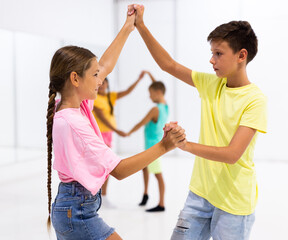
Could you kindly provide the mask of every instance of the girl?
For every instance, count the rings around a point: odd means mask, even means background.
[[[113,131],[119,135],[124,137],[127,135],[122,131],[116,128],[116,121],[114,113],[114,108],[116,101],[126,96],[134,90],[134,89],[143,77],[144,74],[140,74],[137,80],[127,89],[123,91],[117,92],[110,92],[109,86],[109,82],[107,78],[105,78],[103,84],[99,87],[98,92],[97,98],[94,102],[93,113],[102,135],[102,137],[106,145],[111,148],[112,146],[112,135]],[[109,176],[101,188],[102,200],[102,206],[112,208],[115,206],[107,199],[107,188]]]
[[[51,197],[51,175],[52,141],[54,150],[54,169],[58,171],[58,175],[61,181],[55,201],[52,206],[51,218],[58,240],[78,240],[99,239],[120,240],[120,236],[99,217],[97,212],[101,204],[101,193],[100,189],[109,174],[120,180],[142,169],[157,158],[176,147],[182,146],[186,143],[184,131],[181,127],[173,125],[171,130],[165,131],[165,137],[157,144],[144,152],[122,160],[104,143],[100,132],[92,113],[93,100],[96,98],[98,89],[102,84],[104,79],[113,69],[128,36],[134,28],[135,15],[132,10],[120,32],[98,62],[94,54],[86,49],[73,46],[64,47],[56,51],[52,59],[50,69],[49,99],[47,113],[47,124],[48,178],[47,182],[48,194],[48,205],[49,215],[47,223],[50,227]],[[55,102],[56,93],[61,95],[60,101]]]

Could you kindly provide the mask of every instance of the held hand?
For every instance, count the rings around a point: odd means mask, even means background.
[[[146,72],[147,71],[142,71],[139,76],[138,78],[139,80],[143,78]]]
[[[164,146],[168,152],[169,151],[177,147],[182,147],[186,145],[186,137],[185,130],[180,126],[174,123],[172,124],[170,123],[167,127],[167,128],[164,133],[166,132],[166,134],[161,141],[164,145]],[[169,130],[166,130],[168,129],[169,127]]]
[[[125,25],[129,26],[129,28],[131,32],[135,29],[135,19],[136,15],[135,15],[136,13],[134,8],[133,5],[129,5],[128,7],[127,14],[127,18],[125,24]]]
[[[169,132],[172,128],[177,126],[178,122],[176,121],[174,122],[166,123],[163,129],[164,131],[164,136],[163,136],[164,138],[167,134],[167,132]]]
[[[128,136],[128,134],[120,130],[115,130],[116,133],[120,136],[124,137]]]
[[[136,27],[141,24],[143,23],[144,6],[142,5],[136,4],[132,4],[128,6],[128,9],[131,11],[128,11],[128,15],[132,15],[134,12],[135,10],[136,12],[135,25]],[[134,11],[132,9],[133,7]]]

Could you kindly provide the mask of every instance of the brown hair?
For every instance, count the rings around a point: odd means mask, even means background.
[[[114,111],[114,109],[113,105],[111,101],[111,94],[109,85],[109,81],[107,77],[103,80],[107,81],[107,91],[108,89],[107,94],[107,98],[110,109],[110,115],[113,115]]]
[[[51,209],[51,200],[52,196],[51,189],[51,173],[52,151],[52,137],[53,119],[55,111],[55,98],[58,91],[61,95],[62,90],[63,91],[65,83],[69,79],[71,72],[75,71],[79,76],[83,76],[85,72],[90,66],[91,60],[96,57],[93,53],[88,50],[84,48],[73,46],[67,46],[57,50],[54,55],[51,62],[50,71],[49,98],[46,118],[47,130],[47,179],[48,201],[48,210],[49,214],[47,224],[48,229],[50,229],[51,221],[50,217]]]
[[[156,81],[152,83],[149,87],[149,89],[158,90],[162,91],[163,94],[165,94],[166,90],[164,83],[160,81]]]
[[[256,36],[250,24],[246,21],[231,21],[231,22],[223,24],[219,26],[212,31],[207,38],[207,41],[212,42],[210,41],[215,41],[222,40],[227,41],[229,45],[232,49],[234,53],[241,50],[242,48],[246,49],[248,53],[247,60],[247,64],[256,56],[258,49],[258,41]]]

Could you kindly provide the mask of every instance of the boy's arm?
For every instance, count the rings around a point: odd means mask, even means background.
[[[134,8],[136,11],[136,22],[135,20],[136,27],[152,56],[157,63],[161,69],[169,73],[175,77],[192,86],[195,86],[193,80],[191,76],[192,70],[180,64],[173,59],[168,53],[158,42],[153,36],[145,25],[143,21],[144,6],[140,5],[134,4]]]
[[[187,142],[185,146],[180,148],[183,150],[191,153],[198,156],[206,159],[230,164],[234,164],[240,159],[242,155],[245,151],[255,134],[257,130],[252,128],[243,126],[239,126],[232,139],[227,147],[219,147],[209,146],[191,142]]]
[[[119,99],[127,95],[132,92],[137,85],[143,77],[144,75],[144,73],[141,73],[138,78],[127,90],[119,92],[117,92],[117,99]]]
[[[128,135],[130,135],[134,132],[138,130],[138,129],[146,124],[153,119],[158,117],[159,111],[157,107],[153,107],[143,119],[131,129],[128,133]]]
[[[116,37],[110,45],[106,50],[102,56],[99,61],[99,72],[98,76],[102,79],[104,80],[105,77],[110,73],[111,73],[116,64],[117,61],[124,45],[129,35],[134,29],[135,16],[134,9],[132,9],[129,5],[128,9],[127,18],[122,28]]]

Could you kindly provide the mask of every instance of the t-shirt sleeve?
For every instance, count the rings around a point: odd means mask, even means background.
[[[75,178],[78,181],[89,190],[90,190],[92,194],[96,194],[102,186],[112,170],[118,165],[121,160],[119,156],[117,156],[108,146],[107,148],[106,144],[96,136],[95,140],[87,144],[84,151],[84,156],[81,161],[78,162],[75,172]]]
[[[243,114],[241,118],[240,125],[242,126],[246,126],[255,129],[260,132],[265,133],[267,132],[267,98],[263,95],[264,96],[259,96],[250,102],[246,108],[245,109]]]
[[[191,76],[193,80],[193,82],[199,93],[200,98],[203,98],[208,95],[208,92],[211,92],[211,87],[215,86],[216,84],[217,76],[214,74],[205,73],[194,71],[192,71]]]

